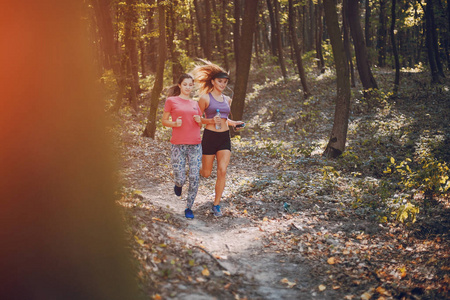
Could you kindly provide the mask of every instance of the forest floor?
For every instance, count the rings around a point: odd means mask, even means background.
[[[450,215],[448,193],[425,203],[421,193],[409,193],[398,184],[397,193],[383,184],[397,179],[384,172],[394,159],[399,162],[424,150],[449,163],[450,117],[450,82],[434,86],[429,85],[428,74],[409,72],[403,74],[399,97],[394,100],[382,93],[370,103],[364,102],[358,88],[354,88],[346,151],[341,159],[331,160],[321,157],[333,125],[335,89],[332,73],[327,72],[308,79],[313,96],[306,100],[301,97],[299,80],[293,76],[284,82],[270,67],[252,71],[251,85],[244,113],[246,128],[240,135],[232,138],[232,156],[222,203],[223,217],[215,218],[210,211],[214,193],[215,176],[201,180],[198,196],[193,208],[195,220],[188,220],[184,218],[186,184],[181,198],[174,195],[170,157],[170,130],[159,126],[156,140],[142,137],[147,110],[135,116],[125,109],[116,116],[120,123],[117,127],[124,148],[122,177],[124,186],[119,203],[126,209],[130,247],[136,259],[137,276],[147,299],[449,299],[450,279]],[[393,74],[385,70],[376,70],[375,75],[381,89],[390,90]],[[396,213],[407,203],[414,203],[421,211],[406,210],[404,222],[396,221]]]

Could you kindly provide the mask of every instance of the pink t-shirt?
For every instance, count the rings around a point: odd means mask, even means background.
[[[197,101],[184,99],[178,96],[176,96],[167,98],[164,109],[165,112],[170,112],[171,118],[172,116],[172,121],[176,121],[177,118],[181,116],[182,118],[182,123],[181,127],[172,127],[172,133],[171,144],[200,144],[201,142],[200,125],[194,120],[193,115],[202,115]]]

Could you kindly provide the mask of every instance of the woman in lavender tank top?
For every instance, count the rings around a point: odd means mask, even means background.
[[[241,121],[234,121],[229,119],[231,103],[231,99],[223,94],[229,80],[229,75],[220,67],[207,61],[205,65],[197,66],[193,72],[195,81],[198,85],[201,96],[199,100],[199,106],[202,113],[202,123],[206,125],[203,133],[202,142],[202,165],[200,173],[203,177],[209,177],[212,171],[214,160],[217,159],[217,177],[215,187],[215,196],[212,211],[216,217],[222,216],[220,205],[221,198],[225,187],[227,169],[231,156],[231,143],[229,131],[229,125],[234,127],[244,123]],[[221,116],[217,116],[217,109],[219,110]]]

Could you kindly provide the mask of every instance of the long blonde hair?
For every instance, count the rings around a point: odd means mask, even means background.
[[[206,94],[211,92],[214,88],[211,82],[217,74],[222,73],[228,73],[221,67],[210,62],[205,60],[200,60],[205,63],[202,65],[197,65],[192,72],[193,76],[194,76],[194,80],[198,87],[199,94]]]

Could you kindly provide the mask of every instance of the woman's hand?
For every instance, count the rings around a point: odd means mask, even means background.
[[[213,118],[215,124],[221,124],[221,117],[217,115]]]
[[[181,127],[182,123],[182,118],[181,116],[177,118],[175,122],[175,126],[173,127]]]
[[[236,127],[237,126],[242,124],[246,124],[242,121],[235,121],[228,119],[228,125],[233,126],[236,131],[238,131],[244,128],[244,126]]]
[[[194,115],[193,117],[195,122],[197,122],[200,126],[202,124],[201,117],[198,115]]]

